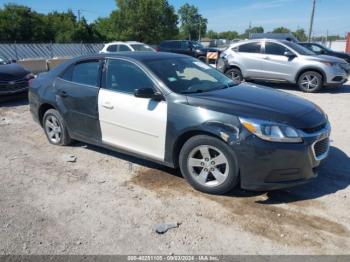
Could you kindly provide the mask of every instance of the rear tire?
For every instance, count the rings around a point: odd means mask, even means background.
[[[179,161],[181,171],[184,177],[192,187],[202,192],[212,194],[225,194],[231,190],[238,184],[239,176],[237,159],[231,148],[223,141],[217,138],[205,135],[199,135],[191,138],[184,144],[180,152]]]
[[[65,145],[69,145],[71,143],[71,139],[67,130],[66,125],[62,117],[58,111],[54,109],[50,109],[45,112],[43,119],[43,127],[48,140],[51,144],[65,146]]]
[[[298,84],[300,90],[304,91],[302,92],[314,93],[319,91],[323,86],[323,80],[322,75],[317,72],[313,71],[308,71],[306,72],[305,72],[299,76],[297,84]]]
[[[238,68],[230,68],[232,69],[228,69],[225,73],[226,76],[230,78],[234,81],[238,83],[242,82],[243,80],[243,76],[241,70]]]

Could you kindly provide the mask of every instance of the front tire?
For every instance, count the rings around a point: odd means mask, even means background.
[[[199,135],[191,138],[184,144],[180,152],[179,161],[181,171],[186,180],[196,189],[202,192],[212,194],[225,194],[234,188],[238,183],[239,174],[238,169],[237,159],[234,153],[230,147],[220,139],[205,135]]]
[[[207,61],[206,57],[204,56],[199,56],[197,59],[204,63],[208,62]]]
[[[242,82],[243,80],[243,76],[241,70],[238,68],[230,68],[232,69],[228,69],[225,73],[226,76],[230,78],[234,81],[238,83]]]
[[[71,143],[71,139],[69,135],[64,121],[62,117],[58,111],[54,109],[50,109],[45,112],[43,119],[43,127],[48,140],[51,144],[65,146],[65,145],[69,145]]]
[[[307,71],[300,75],[298,79],[298,85],[301,91],[302,90],[304,92],[313,93],[318,92],[323,86],[323,80],[322,75],[317,72],[313,71]]]

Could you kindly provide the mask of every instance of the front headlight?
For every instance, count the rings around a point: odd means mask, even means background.
[[[36,75],[32,73],[30,73],[28,74],[24,77],[28,80],[32,79],[36,77]]]
[[[295,143],[299,143],[303,141],[299,134],[297,130],[292,127],[282,124],[266,121],[254,119],[240,118],[239,119],[242,125],[250,132],[262,139],[267,141],[278,142]]]

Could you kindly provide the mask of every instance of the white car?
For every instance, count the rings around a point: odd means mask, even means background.
[[[156,52],[156,50],[149,46],[140,42],[132,41],[123,42],[119,41],[120,42],[113,42],[105,44],[103,48],[100,52],[101,54],[105,53],[126,52],[130,51],[134,52],[135,51],[147,51]]]

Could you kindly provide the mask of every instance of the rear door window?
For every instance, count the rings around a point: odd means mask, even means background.
[[[131,49],[126,45],[120,45],[119,48],[119,52],[131,51]]]
[[[80,84],[92,86],[98,86],[99,84],[99,75],[100,61],[98,60],[94,60],[92,61],[88,61],[79,63],[72,66],[65,72],[62,78],[69,81]]]
[[[240,52],[249,53],[260,53],[261,51],[261,43],[259,42],[252,42],[254,43],[249,43],[241,45],[238,47],[238,51]]]

